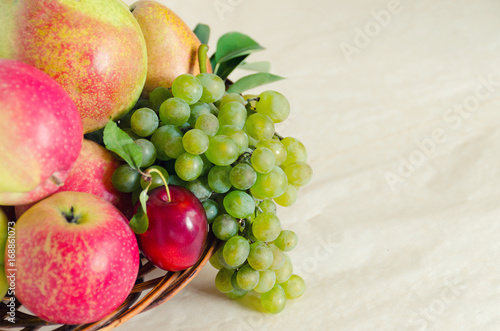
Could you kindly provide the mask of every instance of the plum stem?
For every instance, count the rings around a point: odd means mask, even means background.
[[[163,182],[164,183],[167,195],[168,202],[172,201],[171,200],[170,191],[169,193],[168,183],[164,176],[163,175],[158,169],[152,168],[146,171],[149,174],[153,173],[157,173],[159,175]]]
[[[198,56],[200,73],[206,73],[207,71],[207,57],[208,45],[204,44],[201,44],[198,49]]]

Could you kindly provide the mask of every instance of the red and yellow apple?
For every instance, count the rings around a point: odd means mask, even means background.
[[[129,111],[133,106],[139,97],[145,81],[147,69],[147,57],[145,41],[139,26],[126,5],[119,0],[68,1],[61,0],[24,0],[20,1],[9,1],[0,3],[0,58],[16,59],[41,69],[59,82],[74,101],[81,115],[85,134],[103,127],[110,118],[116,119]]]
[[[25,204],[37,201],[56,191],[64,182],[72,166],[80,153],[82,141],[82,125],[79,114],[73,102],[59,84],[51,77],[34,67],[14,60],[0,59],[0,201],[0,205],[10,205]]]
[[[107,149],[92,141],[84,139],[81,151],[68,176],[64,184],[55,192],[69,191],[73,191],[90,193],[96,195],[113,204],[127,217],[131,217],[133,209],[131,194],[120,192],[115,189],[111,181],[112,174],[122,163],[115,158]],[[16,218],[18,218],[34,204],[20,205],[15,207]]]
[[[16,296],[25,307],[40,318],[54,323],[71,324],[92,323],[113,312],[128,296],[135,282],[139,268],[139,250],[135,236],[121,212],[110,203],[92,194],[79,192],[59,192],[37,203],[22,215],[15,224],[16,252]]]
[[[181,74],[189,73],[195,75],[199,74],[198,55],[198,48],[201,44],[198,38],[182,19],[171,10],[162,4],[155,1],[145,0],[135,2],[131,7],[132,13],[141,27],[147,46],[148,66],[148,71],[143,93],[144,96],[148,96],[151,91],[160,86],[167,87],[171,87],[174,79]],[[207,58],[207,67],[210,71],[210,62]]]

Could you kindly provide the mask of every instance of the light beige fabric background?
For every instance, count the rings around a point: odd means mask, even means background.
[[[212,27],[211,51],[218,36],[229,31],[244,32],[266,47],[265,51],[250,56],[248,60],[270,60],[273,72],[288,79],[256,90],[271,88],[286,94],[292,106],[292,116],[278,128],[281,135],[298,137],[309,149],[308,161],[314,169],[314,178],[308,186],[300,190],[297,204],[278,211],[284,227],[298,232],[300,244],[291,254],[296,272],[306,280],[308,288],[303,297],[289,302],[283,312],[275,316],[256,311],[255,297],[232,301],[217,292],[213,284],[216,271],[209,265],[182,291],[162,306],[133,318],[117,330],[454,330],[500,330],[500,208],[498,203],[500,196],[500,2],[493,0],[323,0],[319,1],[275,0],[159,0],[177,12],[192,28],[201,21]]]

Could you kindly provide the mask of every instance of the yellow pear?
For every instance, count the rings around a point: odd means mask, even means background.
[[[160,86],[167,87],[171,87],[173,80],[178,76],[182,74],[189,73],[195,75],[199,74],[198,53],[198,48],[201,44],[198,38],[182,19],[171,10],[165,6],[157,2],[149,0],[136,1],[131,7],[131,11],[141,27],[146,43],[148,62],[148,69],[146,81],[143,91],[143,96],[147,97],[151,91]],[[207,58],[207,69],[210,73],[210,62]]]

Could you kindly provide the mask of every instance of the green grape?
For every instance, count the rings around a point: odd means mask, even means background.
[[[216,269],[220,270],[221,269],[225,267],[219,262],[219,260],[217,254],[214,253],[209,259],[210,264]]]
[[[233,273],[232,280],[233,290],[225,294],[227,297],[233,300],[238,299],[244,296],[249,292],[245,290],[240,288],[237,284],[236,277],[236,273]]]
[[[131,126],[130,121],[133,114],[136,110],[137,109],[132,109],[123,116],[118,119],[117,124],[121,129],[130,128]]]
[[[257,285],[258,284],[260,275],[259,272],[252,268],[249,264],[245,264],[237,271],[236,276],[236,280],[239,287],[244,290],[249,291],[254,289]]]
[[[273,262],[273,254],[270,248],[262,242],[258,241],[250,244],[250,251],[249,255],[247,259],[250,266],[254,269],[258,271],[263,271],[269,269]]]
[[[257,174],[255,170],[249,164],[245,163],[239,163],[232,168],[229,174],[229,178],[230,182],[236,189],[241,190],[246,190],[253,186],[257,178]]]
[[[224,246],[222,246],[222,247],[218,249],[216,253],[214,253],[217,257],[218,262],[225,268],[228,269],[235,269],[235,267],[229,266],[224,259],[223,252]]]
[[[249,116],[248,117],[245,124],[245,130],[249,136],[259,141],[271,139],[275,132],[274,124],[272,120],[269,116],[260,113],[256,113]]]
[[[222,127],[221,126],[217,134],[218,135],[222,135],[227,136],[233,140],[237,145],[239,150],[237,153],[241,155],[248,147],[249,142],[249,138],[247,134],[242,130],[238,128],[235,126],[230,125],[226,125]]]
[[[135,169],[131,168],[128,164],[122,164],[113,172],[111,180],[113,185],[118,191],[128,193],[132,192],[136,190],[140,187],[140,182],[141,176],[139,172]]]
[[[261,305],[267,312],[275,314],[281,312],[285,308],[286,302],[286,295],[284,290],[281,286],[277,284],[269,291],[261,294]]]
[[[185,186],[186,182],[181,179],[174,173],[174,174],[169,175],[168,182],[169,185]]]
[[[190,117],[187,122],[192,127],[194,127],[197,120],[202,114],[212,114],[212,108],[209,104],[200,102],[198,102],[190,106]]]
[[[212,192],[211,188],[209,187],[207,179],[202,177],[197,178],[197,179],[187,182],[185,187],[191,191],[200,201],[203,201],[207,199],[211,196]]]
[[[171,138],[176,137],[182,137],[182,133],[177,127],[170,125],[163,125],[158,128],[152,135],[150,140],[154,145],[157,152],[157,158],[164,161],[169,159],[168,155],[165,153],[164,148],[167,143]]]
[[[269,212],[275,214],[277,213],[277,208],[276,204],[273,200],[269,199],[264,199],[266,200],[261,201],[259,205],[260,209],[264,212]]]
[[[281,268],[283,265],[286,259],[284,252],[280,249],[274,244],[269,244],[269,248],[271,249],[273,256],[273,261],[269,269],[273,270],[277,270]]]
[[[259,99],[256,103],[255,109],[259,113],[264,114],[268,116],[276,123],[282,122],[288,118],[290,111],[290,105],[288,101],[285,96],[278,92],[270,90],[262,92],[259,96]]]
[[[142,156],[142,161],[140,167],[149,167],[155,162],[157,154],[154,146],[149,140],[141,138],[134,141],[134,143],[140,147],[141,148]]]
[[[208,174],[209,170],[212,168],[213,164],[208,160],[204,154],[201,154],[200,156],[203,162],[203,165],[202,172],[200,175],[200,176],[204,176]]]
[[[257,148],[256,147],[259,142],[259,140],[255,139],[249,135],[248,136],[248,145],[249,147],[253,147]]]
[[[197,129],[191,129],[184,134],[183,139],[183,146],[187,153],[198,155],[204,153],[207,149],[209,145],[209,139],[205,132],[201,130]]]
[[[212,227],[212,231],[217,238],[221,240],[225,241],[238,234],[239,229],[239,225],[237,220],[228,214],[223,214],[218,216],[217,216],[213,222]]]
[[[242,191],[237,190],[229,192],[224,198],[223,203],[227,213],[234,217],[239,218],[246,218],[250,216],[255,210],[255,202],[253,198],[248,194]]]
[[[218,214],[218,203],[211,199],[206,199],[206,200],[202,202],[206,215],[208,224],[212,224]]]
[[[229,191],[231,187],[231,182],[229,177],[232,167],[230,166],[213,166],[208,173],[208,183],[212,190],[217,193],[225,193]]]
[[[279,167],[275,166],[271,172],[264,174],[257,173],[257,179],[255,183],[250,190],[255,197],[270,198],[275,198],[281,196],[286,190],[288,186],[288,180],[287,176],[283,170]]]
[[[122,129],[122,130],[129,135],[129,137],[133,139],[134,140],[140,139],[141,137],[134,133],[132,129],[130,128],[126,128]]]
[[[155,110],[152,102],[148,99],[139,99],[134,106],[133,109],[146,108],[150,108],[154,110]]]
[[[194,76],[190,74],[182,74],[174,79],[172,86],[172,92],[173,96],[183,99],[190,105],[191,105],[199,101],[201,96],[203,92],[203,88],[201,82]]]
[[[177,136],[170,138],[164,145],[163,150],[166,155],[171,158],[175,159],[179,157],[182,154],[186,152],[183,145],[183,137],[181,136]]]
[[[218,75],[210,73],[201,73],[196,76],[199,80],[203,88],[202,96],[200,97],[200,101],[209,103],[214,102],[222,98],[225,92],[225,86],[224,82]]]
[[[237,101],[233,101],[225,104],[220,110],[218,115],[218,119],[221,126],[229,125],[233,125],[239,128],[239,129],[243,129],[246,121],[247,116],[247,112],[244,105]]]
[[[210,113],[208,114],[201,114],[196,121],[195,125],[195,129],[199,129],[206,133],[208,137],[212,137],[218,132],[219,128],[219,123],[218,118],[214,115]]]
[[[295,274],[292,274],[288,280],[280,284],[284,290],[287,298],[290,299],[294,299],[299,297],[304,293],[306,288],[305,281],[299,276]]]
[[[269,291],[273,288],[276,283],[276,275],[274,271],[269,269],[263,271],[259,271],[259,281],[257,285],[253,290],[258,293],[265,293]]]
[[[218,106],[219,110],[220,109],[227,103],[235,101],[241,103],[242,105],[246,105],[246,101],[240,94],[236,93],[228,93],[222,97]]]
[[[279,220],[276,215],[271,213],[266,212],[264,213],[260,213],[254,220],[252,224],[252,231],[254,236],[259,240],[265,242],[273,241],[278,237],[281,231],[281,225]]]
[[[284,137],[281,141],[287,152],[287,156],[285,160],[281,165],[284,166],[296,162],[307,162],[307,151],[304,145],[298,139],[291,137]]]
[[[261,173],[268,173],[274,168],[275,164],[275,157],[273,152],[269,148],[265,147],[258,147],[252,152],[251,159],[251,163],[256,172]]]
[[[275,270],[276,278],[276,282],[278,283],[282,283],[288,280],[293,273],[293,266],[289,257],[286,253],[282,253],[285,255],[285,261],[284,263],[279,269]]]
[[[180,178],[185,181],[190,181],[195,179],[199,177],[202,171],[203,167],[203,162],[200,156],[192,154],[186,152],[180,155],[175,161],[175,171]]]
[[[294,204],[297,198],[297,190],[295,186],[291,184],[288,184],[286,191],[280,196],[273,199],[279,205],[284,207],[288,207]]]
[[[246,260],[248,256],[250,249],[250,245],[247,239],[239,235],[231,237],[224,245],[223,250],[223,256],[224,260],[229,266],[233,267],[237,267],[243,264]]]
[[[279,140],[271,139],[267,139],[269,140],[260,141],[254,146],[257,147],[266,147],[268,148],[274,153],[275,157],[275,163],[276,165],[280,165],[286,160],[287,156],[287,152],[285,147]]]
[[[274,244],[284,252],[288,252],[294,249],[296,246],[298,242],[298,238],[295,232],[290,230],[282,230],[279,236],[275,239]]]
[[[136,110],[131,117],[130,122],[131,127],[134,133],[141,137],[147,137],[151,135],[157,129],[159,124],[159,120],[157,115],[152,109],[148,108],[141,108]]]
[[[160,86],[151,91],[149,95],[149,101],[150,101],[152,105],[152,109],[158,112],[162,103],[173,96],[171,90],[168,89],[164,87]]]
[[[239,147],[230,137],[217,135],[210,138],[209,141],[209,148],[205,151],[205,155],[210,162],[216,165],[222,166],[229,165],[236,161],[239,155]]]
[[[234,270],[225,268],[221,268],[218,272],[215,278],[215,284],[217,289],[222,293],[227,293],[233,290],[234,288],[231,281],[232,276],[234,272]]]
[[[149,190],[151,190],[157,187],[164,186],[165,184],[159,174],[155,172],[151,172],[151,184],[149,188]],[[154,165],[145,170],[147,172],[152,169],[155,169],[161,172],[161,173],[167,182],[168,184],[169,176],[168,171],[164,168],[158,165]],[[144,189],[148,186],[149,182],[145,181],[141,176],[140,184],[143,189]]]
[[[178,98],[174,97],[169,99],[162,103],[159,109],[159,117],[163,124],[168,124],[173,125],[178,127],[182,125],[189,119],[190,115],[190,108],[188,104],[185,100]]]
[[[257,97],[258,99],[258,95],[252,94],[244,94],[246,95],[242,95],[242,96],[247,103],[247,106],[250,108],[256,109],[255,108],[257,100],[255,100]],[[248,100],[250,99],[255,99],[253,100],[249,101]]]
[[[283,169],[288,179],[289,183],[295,186],[303,186],[307,184],[311,180],[313,172],[311,167],[307,163],[303,162],[293,162],[295,163],[288,164],[283,167]]]

